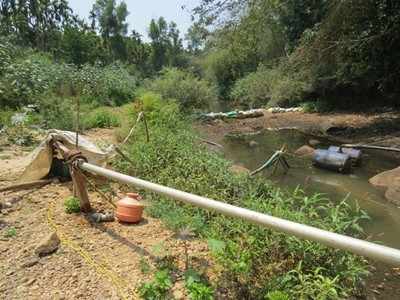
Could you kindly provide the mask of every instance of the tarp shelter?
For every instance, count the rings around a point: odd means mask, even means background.
[[[76,132],[53,130],[55,129],[49,131],[46,137],[39,145],[39,146],[32,151],[29,156],[29,162],[25,168],[21,177],[22,182],[38,180],[45,178],[50,172],[53,161],[53,151],[50,141],[61,141],[68,149],[75,149],[76,137]],[[79,134],[78,145],[78,150],[87,158],[89,163],[95,164],[100,166],[104,166],[109,158],[114,152],[112,146],[108,151],[103,151],[83,136]]]

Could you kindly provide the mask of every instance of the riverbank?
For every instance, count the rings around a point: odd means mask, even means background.
[[[204,122],[197,122],[196,127],[208,137],[219,140],[228,133],[250,133],[268,129],[293,128],[310,135],[328,137],[344,143],[351,142],[370,143],[378,141],[384,146],[389,145],[400,148],[400,112],[374,113],[365,114],[353,113],[331,113],[327,114],[295,112],[276,113],[272,113],[265,110],[263,116],[256,118],[216,120]]]

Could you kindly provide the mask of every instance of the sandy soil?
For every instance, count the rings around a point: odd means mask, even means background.
[[[56,182],[40,189],[16,192],[8,192],[0,193],[0,203],[13,202],[12,208],[0,209],[0,299],[138,299],[137,289],[143,281],[150,280],[158,263],[163,259],[168,258],[178,267],[174,275],[176,279],[172,292],[176,299],[187,299],[184,288],[183,274],[185,257],[184,252],[184,242],[176,238],[175,233],[165,228],[160,221],[145,215],[142,221],[135,225],[126,225],[118,222],[102,223],[94,223],[82,214],[65,214],[63,200],[72,195],[72,184]],[[8,155],[6,159],[0,160],[0,167],[2,178],[1,186],[10,184],[17,179],[22,169],[26,152],[21,149],[8,150],[3,148],[2,155]],[[207,246],[203,241],[191,240],[188,245],[188,250],[192,264],[197,269],[206,272],[210,269]],[[47,256],[39,257],[34,250],[39,243],[52,232],[56,232],[61,240],[61,244],[56,252]],[[113,212],[112,206],[101,198],[96,192],[90,191],[91,204],[96,212]],[[88,135],[98,143],[108,144],[113,132],[109,130],[90,131]],[[121,189],[116,183],[111,188],[119,195],[114,200],[122,196]],[[16,235],[8,238],[7,233],[10,228],[15,228]],[[152,269],[149,273],[143,271],[146,264]],[[97,181],[98,185],[105,182]]]

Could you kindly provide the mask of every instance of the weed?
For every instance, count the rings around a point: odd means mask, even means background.
[[[207,284],[208,283],[203,280],[202,280],[201,276],[193,270],[188,270],[185,274],[185,286],[188,292],[190,299],[195,300],[210,300],[214,299],[214,291],[212,287]]]
[[[142,298],[148,300],[162,299],[166,299],[166,297],[173,283],[168,271],[166,270],[160,270],[155,273],[154,279],[150,282],[144,283],[139,287],[139,293]]]
[[[147,261],[144,257],[141,257],[140,261],[139,262],[140,269],[143,274],[147,274],[151,271],[151,267]]]
[[[72,197],[67,198],[64,202],[65,212],[69,214],[75,213],[79,213],[81,209],[80,206],[80,202],[78,198],[70,196]]]
[[[5,235],[6,238],[11,238],[16,236],[17,234],[16,228],[12,227],[11,227],[7,229]]]
[[[83,119],[83,125],[86,129],[93,128],[108,128],[115,127],[120,125],[120,122],[118,116],[114,113],[112,109],[104,107],[100,107],[91,112],[89,112],[88,116]]]
[[[290,300],[290,297],[285,293],[281,291],[273,291],[271,292],[269,292],[265,297],[264,296],[265,300]]]

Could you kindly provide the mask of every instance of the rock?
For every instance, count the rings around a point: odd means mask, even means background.
[[[27,268],[31,267],[35,265],[39,262],[38,258],[33,258],[25,262],[20,266],[23,268]]]
[[[373,177],[369,179],[369,181],[373,186],[383,188],[387,188],[391,186],[400,186],[400,167],[380,173]]]
[[[58,248],[60,244],[60,240],[56,233],[54,232],[52,233],[51,233],[42,240],[38,245],[35,250],[36,254],[41,257],[52,253],[56,251]]]
[[[242,166],[238,165],[232,165],[229,169],[232,173],[239,174],[249,174],[250,172],[250,170]]]
[[[308,142],[310,146],[314,147],[320,144],[321,142],[320,141],[315,139],[310,139],[312,140],[308,140],[310,141]]]
[[[392,203],[397,206],[400,206],[400,186],[390,186],[387,190],[385,194],[386,199],[390,201]]]
[[[4,202],[3,205],[3,207],[7,209],[12,208],[12,204],[9,202]]]
[[[249,143],[249,146],[253,148],[258,146],[259,145],[258,142],[257,142],[253,140],[252,139]]]
[[[297,149],[294,153],[299,156],[306,157],[312,157],[314,154],[315,149],[307,145],[303,145],[303,146]]]
[[[27,283],[26,281],[26,286],[31,286],[34,282],[35,284],[36,278],[34,278],[30,279]]]
[[[397,168],[383,172],[369,179],[370,184],[376,187],[386,189],[385,197],[392,203],[400,207],[400,167]]]

